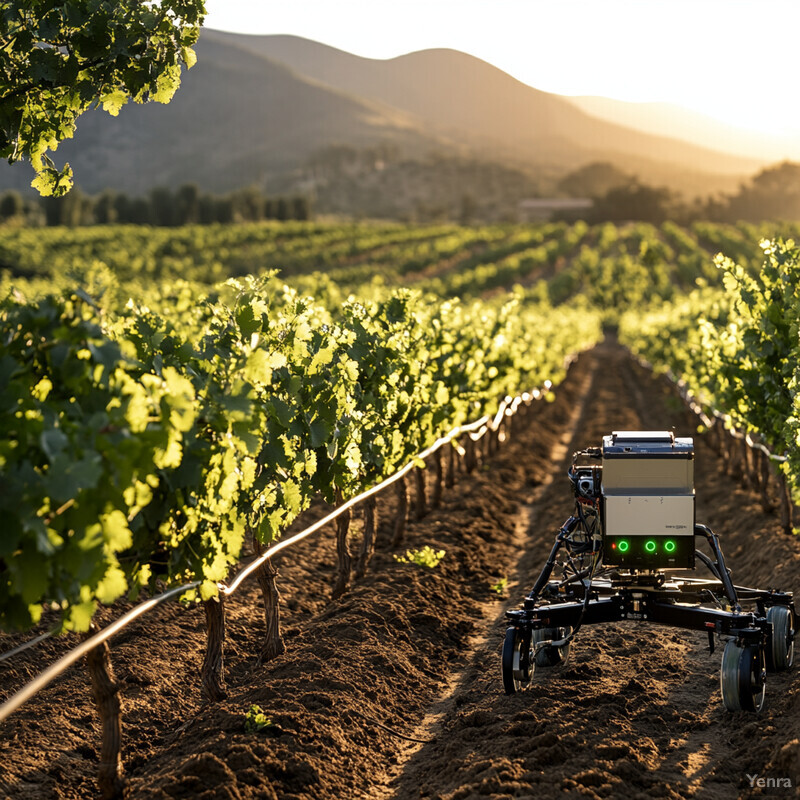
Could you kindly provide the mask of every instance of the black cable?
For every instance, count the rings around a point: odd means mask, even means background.
[[[715,563],[705,554],[698,550],[695,550],[695,554],[708,568],[716,578],[722,582],[722,579],[718,571]]]
[[[350,709],[368,722],[399,738],[412,742],[423,744],[433,743],[437,740],[435,738],[427,739],[419,739],[405,735],[387,726],[368,716],[362,712],[356,709]]]

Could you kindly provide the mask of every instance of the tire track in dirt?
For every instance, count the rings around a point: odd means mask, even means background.
[[[447,687],[413,733],[413,738],[420,740],[431,740],[441,735],[445,719],[454,712],[458,696],[476,679],[480,654],[488,648],[494,648],[492,632],[504,617],[507,600],[496,600],[484,602],[481,611],[480,631],[469,639],[466,649],[473,655],[463,669],[454,672],[448,681]],[[516,518],[513,543],[517,551],[517,562],[512,571],[513,577],[509,579],[508,590],[511,596],[518,594],[528,570],[526,562],[530,559],[527,544],[530,531],[537,520],[537,510],[545,495],[550,491],[554,481],[554,471],[545,474],[529,501],[521,505]],[[593,364],[584,374],[577,389],[577,400],[571,408],[565,428],[553,443],[547,456],[549,463],[559,465],[565,471],[569,463],[576,430],[585,412],[586,399],[591,393],[591,388],[594,382],[597,365]],[[420,743],[406,747],[397,758],[397,764],[388,777],[394,779],[405,771],[408,763],[420,750]],[[368,797],[377,799],[394,796],[395,791],[389,783],[373,788]]]
[[[585,629],[576,638],[570,660],[563,666],[537,670],[532,689],[506,698],[499,680],[500,651],[506,624],[501,619],[493,628],[491,645],[476,655],[472,682],[461,687],[435,741],[421,748],[392,787],[396,798],[424,797],[457,800],[463,798],[552,796],[670,798],[734,798],[750,793],[748,773],[788,778],[798,786],[797,683],[792,672],[768,676],[768,708],[760,715],[726,713],[721,704],[718,683],[720,648],[710,658],[704,635],[631,621]],[[617,429],[660,429],[676,427],[678,435],[692,435],[698,422],[682,407],[672,391],[639,368],[621,348],[608,344],[592,352],[600,367],[572,448],[601,444],[601,436]],[[770,543],[788,581],[782,588],[798,589],[798,542],[776,534],[775,520],[757,512],[750,497],[747,521],[733,530],[716,497],[746,495],[718,472],[718,459],[701,437],[696,437],[698,518],[720,531],[736,580],[751,585],[769,577],[764,569],[754,569],[746,539],[750,530],[762,528],[761,538]],[[566,478],[543,495],[529,544],[534,566],[523,589],[532,584],[552,544],[552,535],[571,508],[571,494]],[[783,788],[775,796],[788,796]]]
[[[678,434],[691,435],[697,424],[668,386],[640,368],[622,349],[608,343],[581,357],[558,389],[556,403],[537,403],[500,452],[445,492],[442,507],[409,526],[404,548],[426,545],[447,550],[435,571],[395,563],[389,543],[396,509],[392,492],[382,498],[375,568],[338,602],[328,600],[336,552],[331,535],[321,532],[284,559],[280,578],[286,604],[287,653],[266,665],[256,658],[265,623],[254,585],[228,603],[228,699],[214,706],[202,703],[196,674],[204,642],[201,614],[196,608],[167,608],[112,645],[112,658],[123,685],[123,745],[132,798],[211,800],[373,798],[581,797],[718,798],[749,796],[745,773],[800,780],[800,688],[792,673],[769,676],[766,710],[760,715],[729,714],[721,708],[718,685],[719,651],[709,658],[701,634],[628,622],[580,631],[568,664],[538,673],[533,690],[507,698],[502,692],[499,663],[505,625],[486,610],[498,606],[490,586],[520,565],[522,579],[504,605],[512,608],[534,580],[573,501],[563,461],[575,448],[596,444],[612,429],[676,427]],[[99,732],[84,674],[75,669],[0,727],[0,797],[28,800],[93,797]],[[800,590],[799,540],[781,535],[776,517],[762,513],[755,495],[739,488],[720,471],[720,461],[702,436],[695,437],[698,517],[721,534],[727,560],[738,582]],[[65,642],[51,642],[0,668],[0,696],[41,668]],[[387,728],[412,737],[432,711],[442,711],[433,727],[434,742],[414,749]],[[264,734],[246,734],[243,714],[256,702],[276,724]],[[521,561],[518,522],[528,513],[531,529]],[[565,435],[578,419],[571,443]]]
[[[226,602],[228,635],[226,641],[227,700],[210,706],[202,701],[197,675],[204,645],[202,609],[166,606],[112,643],[112,662],[122,685],[123,755],[132,798],[333,798],[366,796],[371,786],[386,783],[401,750],[401,740],[384,728],[411,734],[452,676],[465,663],[464,642],[478,630],[484,602],[494,596],[490,587],[515,564],[514,524],[520,507],[550,471],[545,459],[578,397],[586,363],[579,359],[559,388],[556,403],[538,402],[514,421],[515,436],[472,474],[459,474],[455,487],[445,491],[441,507],[409,525],[402,549],[428,544],[448,555],[434,571],[396,563],[390,544],[396,507],[394,491],[380,496],[377,550],[371,572],[338,601],[329,601],[336,548],[329,530],[303,541],[282,561],[280,581],[285,603],[287,653],[265,665],[257,657],[264,629],[263,614],[255,582]],[[84,672],[76,667],[0,726],[0,796],[23,800],[90,797],[95,795],[93,776],[99,757],[99,730]],[[5,696],[51,661],[69,642],[53,641],[0,666],[0,696]],[[251,704],[259,704],[276,725],[263,735],[246,734],[243,717]],[[3,651],[19,641],[0,635]],[[102,613],[115,618],[122,610],[116,606]],[[529,452],[543,454],[524,467]]]

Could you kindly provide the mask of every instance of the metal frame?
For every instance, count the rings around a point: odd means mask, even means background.
[[[503,647],[502,674],[506,693],[512,694],[531,685],[536,665],[552,666],[565,660],[571,642],[582,626],[632,620],[707,632],[710,653],[714,653],[716,637],[727,638],[719,675],[722,699],[728,711],[758,711],[763,707],[767,669],[777,672],[793,665],[796,617],[792,594],[772,589],[765,590],[734,585],[716,534],[707,525],[695,524],[691,533],[679,535],[683,542],[680,566],[659,558],[648,564],[627,558],[627,564],[616,564],[609,549],[609,563],[604,563],[606,548],[614,548],[614,537],[605,536],[605,497],[601,481],[603,466],[578,465],[578,458],[602,459],[602,448],[588,448],[575,453],[568,473],[576,497],[575,511],[560,528],[548,558],[522,608],[505,611],[509,623]],[[699,564],[706,567],[712,577],[703,579],[689,575]],[[697,549],[698,538],[709,545],[711,556]],[[558,562],[564,571],[562,580],[551,579]],[[777,636],[773,628],[773,624],[780,626]]]
[[[697,550],[696,555],[712,572],[714,578],[672,577],[663,572],[616,572],[607,577],[591,578],[591,569],[585,569],[562,581],[550,581],[559,552],[580,520],[571,516],[559,532],[547,562],[522,608],[505,612],[511,626],[526,632],[544,628],[570,628],[572,633],[564,639],[538,643],[537,649],[543,646],[559,647],[569,643],[581,626],[629,620],[639,620],[708,633],[710,652],[714,652],[714,635],[735,637],[741,644],[765,645],[773,631],[766,617],[767,608],[779,605],[788,607],[795,613],[792,593],[733,585],[717,536],[705,525],[695,524],[694,535],[704,538],[710,545],[715,561]],[[741,602],[755,603],[755,611],[742,611]],[[713,602],[718,608],[709,607]]]

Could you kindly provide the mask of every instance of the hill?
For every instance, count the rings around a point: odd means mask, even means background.
[[[287,67],[212,36],[203,36],[196,66],[184,74],[181,87],[170,104],[126,105],[115,119],[100,111],[86,113],[80,120],[76,138],[60,145],[55,160],[71,162],[81,188],[91,193],[111,187],[131,193],[142,193],[157,185],[174,185],[191,181],[210,191],[223,192],[247,185],[259,184],[297,168],[321,147],[332,142],[345,142],[357,148],[387,141],[413,155],[451,144],[427,133],[407,113],[343,93],[296,74]],[[26,186],[30,172],[4,169],[2,175]]]
[[[478,214],[491,219],[514,214],[519,197],[551,193],[562,175],[590,161],[606,160],[647,181],[691,193],[731,190],[760,163],[637,131],[592,117],[562,97],[535,90],[480,59],[452,50],[421,51],[385,61],[358,57],[315,42],[290,36],[250,36],[204,30],[198,45],[198,64],[184,75],[182,88],[168,106],[130,104],[115,119],[98,110],[81,118],[77,138],[61,144],[56,161],[72,163],[81,189],[93,193],[109,188],[140,195],[159,185],[198,184],[202,190],[221,193],[252,184],[271,192],[305,192],[317,198],[317,211],[414,217],[422,206],[435,206],[434,213],[453,216],[463,203],[488,198]],[[1,168],[0,188],[25,188],[32,175],[24,167]]]
[[[569,99],[532,88],[486,62],[459,51],[439,49],[421,51],[386,60],[362,58],[300,37],[284,35],[251,36],[206,30],[205,40],[226,41],[285,64],[299,73],[346,92],[404,110],[424,121],[434,131],[479,149],[486,157],[504,157],[526,166],[545,164],[570,169],[594,160],[606,160],[640,174],[644,180],[665,181],[677,189],[704,191],[710,185],[731,188],[736,184],[729,177],[752,173],[765,161],[735,156],[668,137],[648,134],[594,117],[574,105]]]

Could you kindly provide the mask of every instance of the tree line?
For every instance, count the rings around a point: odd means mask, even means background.
[[[571,222],[581,218],[590,223],[605,222],[643,221],[658,224],[668,220],[683,224],[701,220],[716,222],[759,222],[767,220],[800,220],[800,164],[786,161],[762,170],[747,182],[743,182],[735,194],[687,200],[667,187],[650,185],[610,164],[598,162],[581,167],[565,176],[556,187],[556,196],[593,198],[591,209],[559,214],[559,219]],[[0,223],[13,220],[19,224],[75,227],[83,225],[122,223],[172,226],[269,220],[308,220],[312,218],[312,204],[307,196],[267,196],[257,188],[249,187],[221,196],[203,193],[193,184],[186,184],[174,190],[163,187],[154,188],[146,196],[133,197],[125,193],[108,190],[94,196],[86,195],[76,188],[63,197],[24,197],[14,189],[0,194]],[[456,220],[466,225],[480,217],[480,194],[463,193],[461,210]]]
[[[308,220],[312,217],[311,204],[307,197],[299,196],[268,197],[257,188],[244,188],[223,196],[202,193],[195,184],[186,184],[174,190],[164,187],[155,188],[145,196],[133,197],[125,193],[108,190],[94,196],[87,195],[76,188],[63,197],[24,197],[15,190],[6,191],[0,197],[0,221],[18,220],[21,224],[71,227],[100,224],[145,224],[168,227],[190,224],[203,224],[274,220]]]
[[[593,205],[589,212],[581,212],[580,216],[590,223],[604,222],[643,221],[658,225],[668,220],[684,224],[699,220],[727,223],[742,221],[754,223],[773,220],[800,220],[800,163],[786,161],[763,169],[747,182],[741,183],[736,194],[714,196],[686,201],[680,194],[668,188],[649,185],[608,163],[595,163],[584,166],[566,176],[559,184],[559,192],[574,197],[592,197]]]

